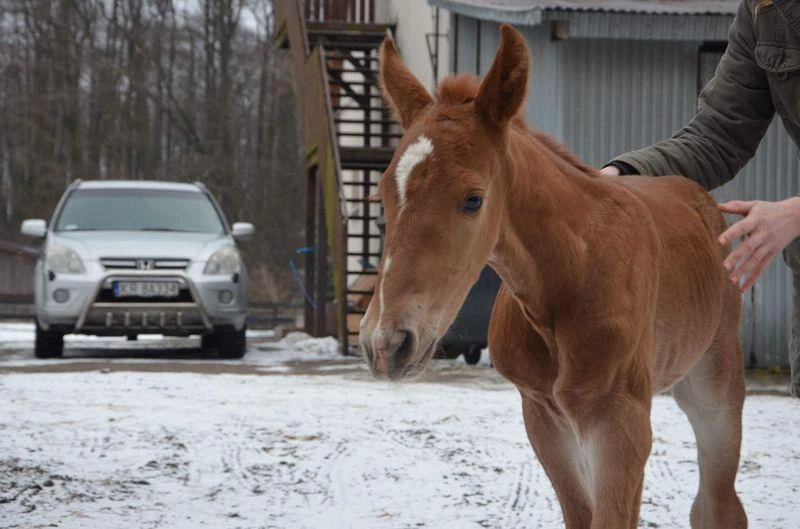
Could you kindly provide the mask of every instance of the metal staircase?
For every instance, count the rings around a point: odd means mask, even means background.
[[[328,228],[329,265],[332,269],[336,293],[334,305],[337,309],[338,333],[346,351],[356,346],[359,324],[373,293],[381,251],[380,204],[372,198],[377,191],[377,182],[388,165],[401,132],[383,102],[378,86],[378,49],[383,39],[392,26],[374,23],[374,0],[305,0],[301,5],[299,0],[277,0],[278,27],[303,27],[303,43],[298,36],[288,38],[290,47],[296,46],[296,41],[319,53],[324,66],[326,101],[335,154],[334,181],[320,182],[312,187],[322,190],[323,197],[316,203],[324,203],[326,219],[333,213],[340,213],[341,230],[332,237]],[[307,284],[317,283],[327,275],[316,258],[316,265],[306,269]],[[321,126],[309,115],[304,121],[307,139],[312,128]],[[314,103],[304,100],[302,92],[299,103],[303,108]],[[312,321],[321,322],[323,318],[318,314],[311,314]],[[309,329],[315,334],[325,334],[318,326]],[[316,147],[307,141],[306,148],[310,153]],[[331,174],[316,167],[315,174]],[[293,16],[303,20],[291,20]],[[318,307],[322,300],[316,299]],[[314,291],[323,291],[317,286]]]

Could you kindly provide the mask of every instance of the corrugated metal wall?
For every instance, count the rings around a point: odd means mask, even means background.
[[[582,12],[546,11],[542,17],[545,24],[550,21],[565,21],[568,25],[570,38],[661,40],[699,41],[726,40],[728,29],[732,21],[732,17],[711,15],[696,15],[692,16],[676,15],[662,15],[639,13]]]
[[[618,153],[646,146],[669,136],[687,122],[694,112],[698,89],[711,74],[719,55],[700,54],[701,41],[662,40],[625,40],[610,34],[605,38],[571,38],[565,41],[551,41],[549,24],[521,28],[529,43],[533,54],[528,117],[531,124],[552,134],[587,162],[600,166]],[[787,366],[791,307],[791,276],[783,263],[775,261],[752,291],[746,294],[741,335],[748,365]],[[775,200],[798,193],[798,155],[782,126],[776,121],[767,134],[755,158],[734,181],[714,193],[719,201],[733,198]],[[499,34],[499,24],[458,16],[451,25],[451,34],[457,36],[453,59],[458,71],[486,72],[494,56]],[[709,40],[719,38],[719,29],[711,32]],[[652,25],[653,20],[649,18],[641,25]],[[625,26],[617,26],[630,32],[630,22]],[[605,25],[611,33],[615,26],[609,23]]]
[[[745,294],[742,328],[740,332],[748,363],[768,366],[787,365],[791,324],[790,317],[792,305],[792,278],[789,270],[781,260],[775,260],[755,286]],[[712,193],[719,202],[735,199],[764,200],[780,200],[799,193],[800,160],[796,148],[786,132],[779,118],[775,118],[765,135],[755,156],[731,182]],[[711,78],[721,55],[720,54],[706,54],[698,69],[702,85]],[[736,220],[732,215],[730,221]]]
[[[587,162],[602,166],[613,155],[650,144],[669,136],[692,116],[696,97],[696,67],[699,43],[686,42],[609,40],[604,39],[572,39],[551,45],[564,47],[565,69],[564,142]]]
[[[746,357],[749,363],[756,363],[761,366],[787,366],[791,323],[790,319],[792,304],[792,279],[790,271],[779,258],[768,269],[756,285],[745,296],[745,300],[741,335],[745,351],[754,357]],[[798,176],[800,172],[798,153],[778,118],[769,129],[755,157],[735,179],[712,193],[720,201],[736,199],[780,200],[799,193]]]

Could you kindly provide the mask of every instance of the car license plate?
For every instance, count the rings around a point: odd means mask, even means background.
[[[113,285],[114,297],[177,297],[179,294],[179,286],[177,282],[161,281],[116,281]]]

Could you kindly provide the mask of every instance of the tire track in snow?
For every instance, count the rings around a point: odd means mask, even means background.
[[[521,521],[528,520],[527,516],[531,493],[530,483],[533,479],[530,464],[526,463],[520,467],[512,484],[511,492],[506,498],[503,517],[505,521],[504,526],[509,528],[522,527]]]
[[[221,456],[221,462],[223,466],[223,473],[232,475],[238,485],[249,490],[252,483],[252,477],[250,472],[243,467],[241,455],[243,447],[245,447],[245,443],[249,443],[252,437],[243,415],[236,415],[232,424],[223,431],[218,431],[223,448]]]

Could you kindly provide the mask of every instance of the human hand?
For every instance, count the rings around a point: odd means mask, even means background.
[[[618,168],[612,165],[611,165],[604,167],[599,171],[601,175],[612,176],[619,176],[620,172]]]
[[[742,215],[744,218],[733,224],[719,236],[718,240],[721,245],[725,245],[735,240],[746,237],[727,257],[723,264],[729,274],[730,283],[739,284],[742,292],[753,285],[775,256],[800,235],[800,197],[793,197],[786,200],[776,202],[756,201],[730,201],[719,205],[720,210],[726,213]]]

